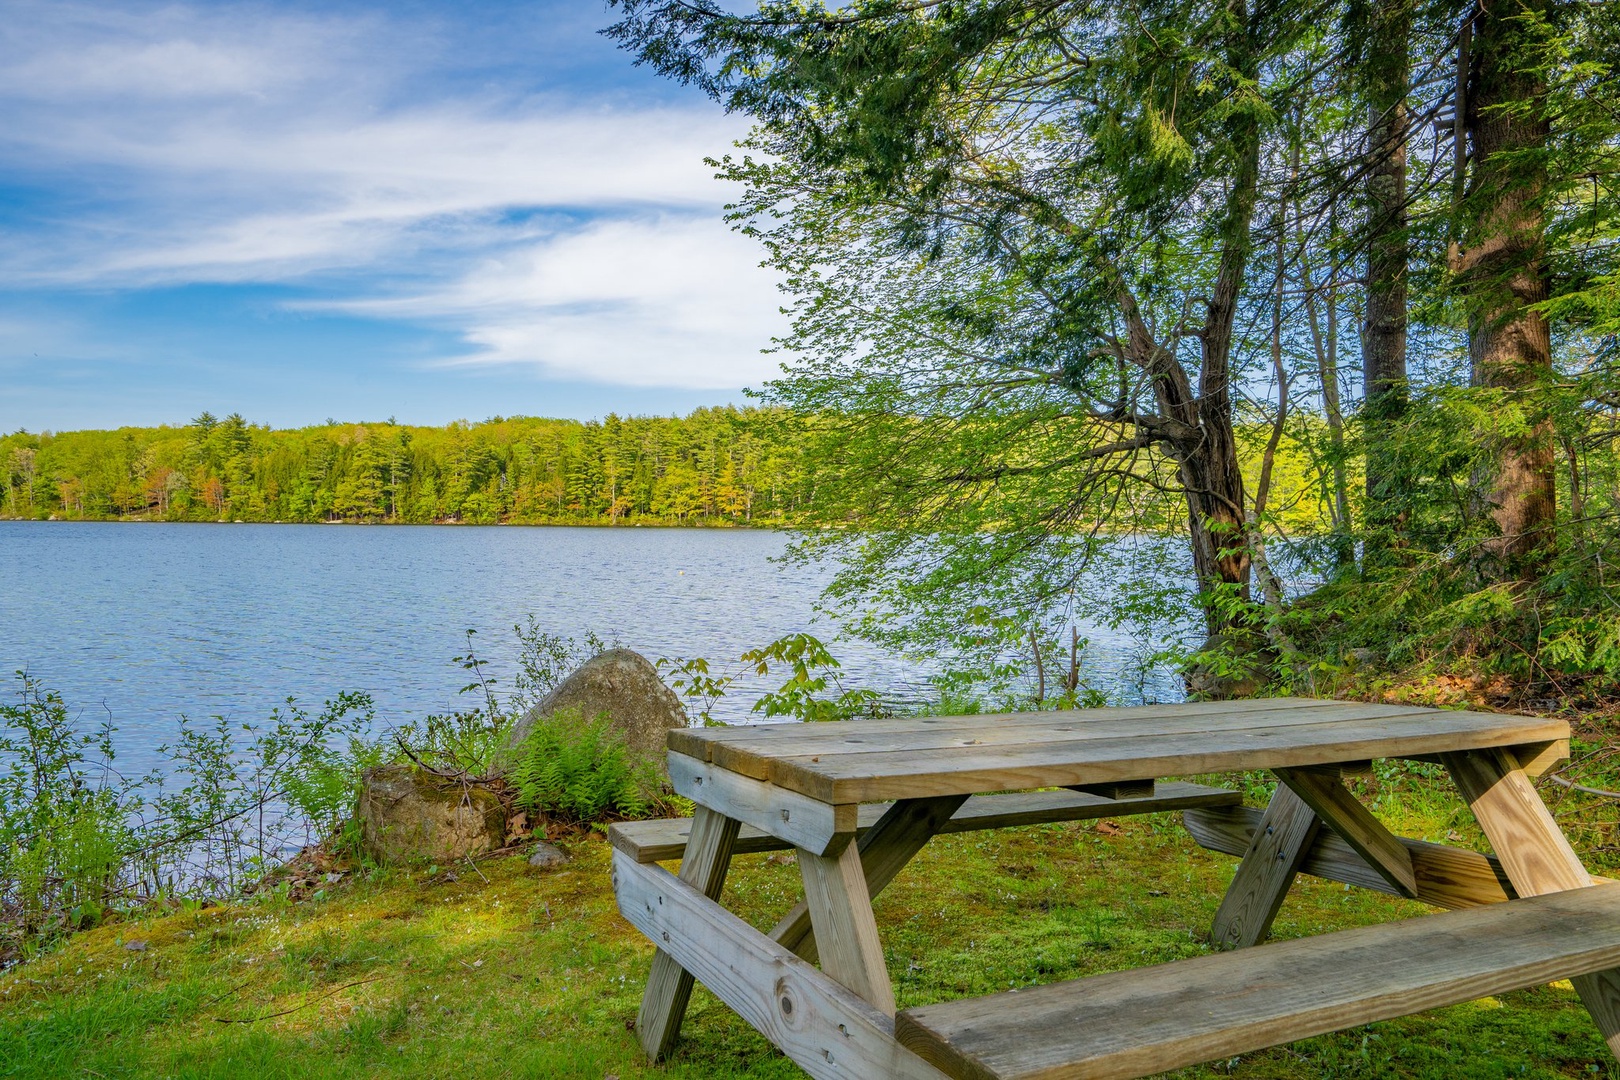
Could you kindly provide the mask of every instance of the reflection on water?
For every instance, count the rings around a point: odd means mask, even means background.
[[[139,753],[170,737],[178,714],[258,719],[290,694],[311,705],[346,689],[373,694],[381,721],[395,723],[455,707],[466,674],[450,660],[465,651],[464,629],[479,630],[475,645],[504,683],[517,648],[510,627],[532,612],[544,630],[578,637],[590,630],[649,655],[727,658],[799,629],[832,636],[810,616],[827,570],[772,564],[790,538],[764,531],[625,528],[407,527],[0,522],[0,664],[5,672],[25,667],[78,709],[110,712],[140,772]],[[857,641],[833,644],[851,685],[871,686],[904,703],[927,696],[926,670]],[[1123,697],[1135,643],[1124,635],[1089,625],[1088,678]],[[754,695],[744,686],[715,710],[723,720],[745,720]],[[1174,678],[1155,671],[1146,690],[1151,698],[1175,696]]]

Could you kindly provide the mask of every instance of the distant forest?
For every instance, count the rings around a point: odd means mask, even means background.
[[[382,423],[336,423],[278,431],[233,414],[222,419],[205,412],[188,425],[33,434],[23,431],[0,437],[0,517],[37,519],[301,522],[732,525],[832,524],[860,522],[866,516],[844,487],[837,507],[815,505],[818,478],[833,479],[850,464],[812,420],[777,408],[701,408],[684,417],[608,417],[599,421],[515,417],[431,427]],[[1328,524],[1326,463],[1310,454],[1308,439],[1280,448],[1274,467],[1283,515],[1297,532],[1323,531]],[[1181,514],[1175,500],[1150,497],[1138,504],[1137,529],[1158,531],[1178,525]],[[1258,471],[1265,430],[1240,426],[1245,471]]]
[[[801,425],[771,409],[704,408],[683,417],[607,417],[599,422],[519,417],[428,427],[383,423],[335,423],[282,431],[251,423],[236,413],[221,419],[205,413],[186,426],[0,436],[0,513],[8,517],[91,519],[217,520],[315,522],[343,520],[412,523],[547,523],[770,524],[792,519],[809,495],[813,483],[798,447]]]

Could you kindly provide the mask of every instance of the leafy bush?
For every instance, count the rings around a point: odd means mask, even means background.
[[[140,804],[133,786],[112,770],[114,729],[108,723],[89,733],[77,729],[62,698],[23,672],[16,673],[21,684],[17,703],[0,706],[0,879],[0,909],[26,933],[40,933],[54,920],[94,911],[120,884],[132,837],[127,818]]]
[[[361,770],[380,759],[380,750],[362,738],[373,722],[370,698],[360,694],[341,694],[313,716],[290,698],[262,724],[235,724],[217,716],[210,726],[182,717],[176,739],[158,749],[166,768],[144,777],[127,778],[114,769],[115,731],[109,721],[87,731],[78,725],[60,696],[21,671],[15,704],[0,705],[0,965],[37,947],[57,933],[96,922],[109,907],[137,905],[163,896],[216,897],[232,894],[308,842],[327,837],[350,815]]]
[[[612,727],[605,713],[586,721],[577,708],[565,708],[540,718],[520,746],[508,778],[517,790],[513,805],[526,812],[585,822],[614,818],[642,818],[662,812],[666,801],[658,772],[651,763],[633,756],[622,733]]]
[[[147,852],[157,857],[147,873],[152,890],[231,894],[305,845],[327,838],[352,811],[362,771],[383,758],[380,748],[364,739],[375,719],[370,697],[359,693],[341,693],[314,716],[289,697],[283,707],[273,708],[266,724],[233,723],[220,716],[206,727],[181,716],[177,739],[158,748],[169,764],[152,806],[155,816],[147,829]]]

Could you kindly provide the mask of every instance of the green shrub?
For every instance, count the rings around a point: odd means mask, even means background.
[[[61,697],[21,671],[17,703],[0,706],[0,911],[25,934],[36,934],[65,919],[70,911],[100,904],[120,883],[131,845],[130,816],[141,808],[133,784],[112,771],[113,729],[109,723],[90,733],[77,729]]]
[[[342,693],[313,716],[290,699],[263,723],[195,723],[182,716],[174,740],[158,748],[163,769],[145,777],[125,777],[114,768],[115,730],[109,722],[88,730],[76,723],[63,699],[21,671],[15,702],[0,705],[0,966],[30,953],[59,933],[98,922],[108,908],[135,906],[159,897],[211,898],[233,894],[299,848],[337,833],[351,813],[362,769],[382,758],[380,748],[362,739],[374,721],[369,697]]]
[[[519,810],[582,822],[645,817],[661,812],[665,803],[660,776],[652,763],[635,758],[621,733],[611,725],[605,713],[586,721],[577,708],[565,708],[540,718],[519,747],[509,778],[517,790],[514,803]]]

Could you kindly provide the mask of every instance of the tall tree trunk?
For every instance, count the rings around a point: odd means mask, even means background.
[[[1250,600],[1251,566],[1244,483],[1237,450],[1232,413],[1231,360],[1234,326],[1246,266],[1253,249],[1252,222],[1258,191],[1260,142],[1257,118],[1240,115],[1233,131],[1234,172],[1227,198],[1221,232],[1221,258],[1204,325],[1196,415],[1198,442],[1181,448],[1178,458],[1188,504],[1194,566],[1203,594],[1229,587],[1242,601]],[[1230,50],[1234,68],[1248,77],[1257,77],[1255,60],[1247,32],[1248,14],[1238,3],[1239,25],[1245,26]],[[1242,620],[1216,607],[1207,607],[1207,628],[1212,641]]]
[[[1451,253],[1452,270],[1459,275],[1468,312],[1470,357],[1475,385],[1506,390],[1531,421],[1525,434],[1500,438],[1495,448],[1495,474],[1488,498],[1501,536],[1493,546],[1508,578],[1530,573],[1549,545],[1555,516],[1554,441],[1551,420],[1537,414],[1534,388],[1551,373],[1551,350],[1547,321],[1532,307],[1548,298],[1548,285],[1543,260],[1546,221],[1541,202],[1547,179],[1541,154],[1550,139],[1545,110],[1546,87],[1533,62],[1536,27],[1545,23],[1550,0],[1505,0],[1480,9],[1473,22],[1472,70],[1465,119],[1471,138],[1472,165],[1466,195],[1464,247]]]
[[[1368,557],[1376,562],[1399,526],[1397,502],[1400,485],[1388,430],[1402,418],[1407,406],[1407,300],[1408,238],[1407,189],[1409,45],[1412,23],[1411,0],[1373,0],[1368,15],[1368,34],[1362,75],[1368,111],[1367,150],[1370,158],[1366,181],[1366,311],[1361,337],[1365,396],[1367,523],[1370,527]]]

